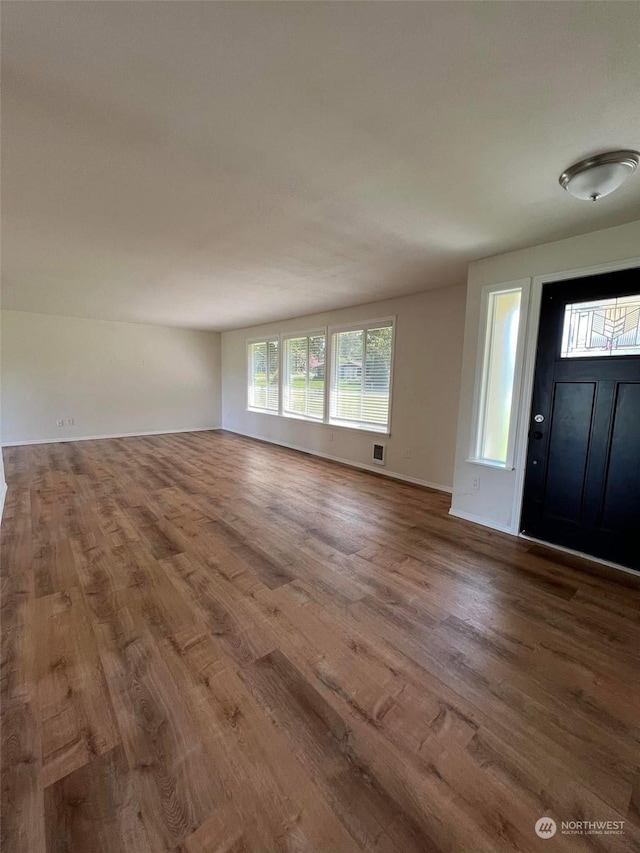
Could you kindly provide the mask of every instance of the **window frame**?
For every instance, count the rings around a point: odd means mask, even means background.
[[[320,327],[312,330],[280,334],[280,402],[279,413],[282,417],[306,421],[318,424],[322,424],[326,422],[327,406],[327,368],[328,364],[327,357],[327,327]],[[285,349],[287,340],[303,338],[319,337],[324,335],[325,341],[325,375],[323,393],[323,413],[321,418],[314,417],[310,415],[291,412],[284,409],[284,396],[285,383],[284,385]]]
[[[282,406],[281,385],[282,353],[280,335],[276,334],[249,338],[246,341],[246,377],[247,381],[246,390],[246,407],[248,411],[275,416],[279,416]],[[251,382],[253,378],[251,371],[251,358],[250,351],[252,345],[263,343],[267,345],[274,342],[278,344],[278,382],[277,386],[278,394],[278,408],[274,409],[252,405],[250,401],[250,394]]]
[[[483,287],[481,292],[480,319],[478,333],[470,447],[467,462],[500,470],[513,471],[516,448],[522,377],[530,286],[530,278],[497,284],[490,284]],[[509,411],[509,426],[505,461],[490,459],[482,456],[480,448],[485,429],[485,405],[488,376],[489,351],[487,336],[492,318],[490,310],[492,296],[520,291],[520,304],[515,353],[511,400]]]
[[[327,330],[327,350],[329,354],[330,380],[325,385],[325,412],[327,419],[327,423],[333,426],[364,431],[386,436],[390,435],[392,416],[393,386],[396,334],[396,315],[362,322],[330,325]],[[388,415],[386,425],[377,425],[367,422],[351,422],[341,419],[331,417],[331,392],[334,375],[333,335],[340,332],[361,331],[365,334],[370,329],[384,328],[389,326],[392,331],[390,366],[389,393]]]
[[[329,325],[296,331],[275,333],[246,339],[247,377],[246,399],[247,403],[246,410],[253,413],[269,415],[334,428],[385,436],[390,436],[392,414],[394,369],[396,336],[396,315],[366,321]],[[364,422],[351,422],[330,418],[331,392],[331,378],[333,374],[332,336],[335,332],[350,331],[365,331],[386,326],[392,328],[392,340],[390,366],[389,399],[387,424],[378,426]],[[284,388],[285,340],[293,338],[320,336],[325,335],[325,369],[323,413],[321,418],[284,411]],[[250,344],[274,342],[278,341],[278,411],[249,405],[249,394],[251,375]]]

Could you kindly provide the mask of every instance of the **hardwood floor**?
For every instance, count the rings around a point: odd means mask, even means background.
[[[463,851],[628,851],[640,849],[640,589],[582,571],[580,562],[447,516],[449,497],[229,434],[215,432],[5,448],[9,488],[2,531],[2,853],[105,853],[311,851],[315,853]],[[623,835],[562,835],[560,821],[625,820]],[[542,815],[556,819],[559,829],[551,842],[538,839],[533,826]]]

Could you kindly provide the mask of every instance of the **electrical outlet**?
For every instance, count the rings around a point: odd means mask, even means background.
[[[329,440],[331,443],[334,439],[334,435],[333,431],[330,431],[329,434]]]
[[[409,459],[411,458],[411,454],[409,449],[405,450],[403,455],[405,459]]]
[[[57,427],[63,427],[64,425],[64,420],[62,419],[57,419],[56,423]]]
[[[472,481],[472,487],[474,491],[479,491],[480,489],[480,478],[479,476],[475,476]]]
[[[72,418],[68,418],[66,422],[67,426],[73,426],[74,424],[74,419]]]

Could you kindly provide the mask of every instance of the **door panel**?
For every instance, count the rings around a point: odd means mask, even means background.
[[[577,522],[580,518],[586,475],[588,452],[596,384],[582,383],[560,383],[556,384],[552,412],[545,491],[544,512],[568,520]]]
[[[640,570],[640,330],[636,305],[640,302],[640,269],[546,285],[543,291],[527,459],[521,529],[527,535]]]
[[[620,383],[617,389],[615,413],[602,517],[603,526],[613,531],[631,532],[638,524],[638,508],[640,504],[640,383]]]

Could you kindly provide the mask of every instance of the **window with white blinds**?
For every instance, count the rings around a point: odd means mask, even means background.
[[[248,402],[249,408],[278,413],[279,409],[279,339],[274,339],[248,343]]]
[[[325,361],[326,337],[324,333],[292,336],[283,338],[283,414],[311,418],[318,420],[324,420],[325,376]]]
[[[359,327],[333,331],[331,339],[330,422],[387,432],[389,428],[391,379],[393,344],[393,321],[387,321]]]
[[[270,338],[247,341],[248,367],[248,409],[286,417],[304,419],[314,422],[389,434],[392,366],[395,318],[387,318],[379,321],[278,335]]]

